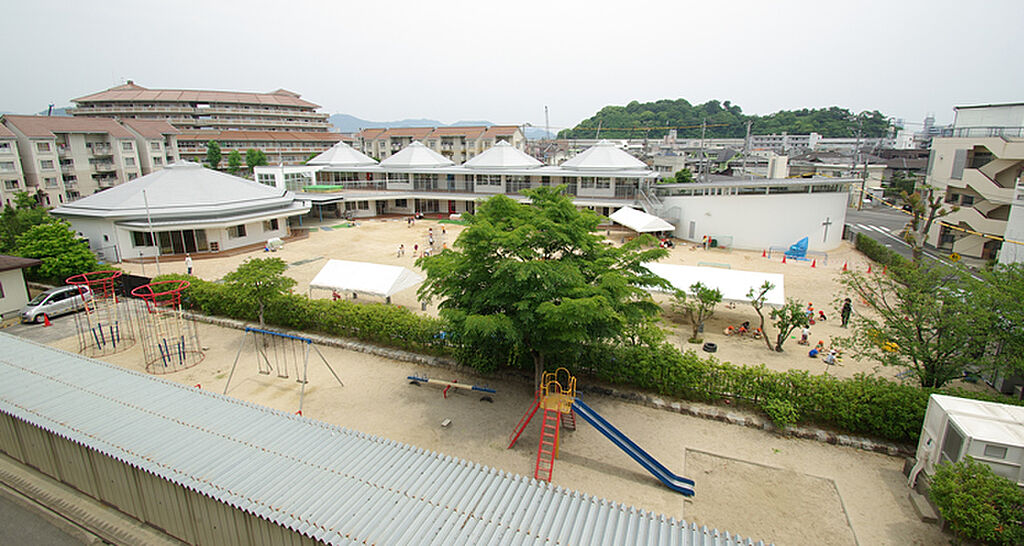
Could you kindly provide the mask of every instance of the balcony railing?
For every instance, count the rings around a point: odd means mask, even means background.
[[[88,146],[91,155],[96,156],[112,156],[112,147],[108,145],[97,145]]]
[[[955,128],[953,131],[953,137],[964,138],[1001,137],[1019,139],[1024,137],[1024,127],[1011,127],[989,126],[987,127],[967,127]]]

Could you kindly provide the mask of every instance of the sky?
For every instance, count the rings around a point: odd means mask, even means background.
[[[375,121],[430,117],[441,121],[476,120],[545,127],[544,107],[548,106],[551,130],[572,126],[608,105],[682,98],[695,104],[714,99],[730,101],[752,115],[788,109],[840,106],[856,111],[875,110],[906,121],[912,130],[931,112],[940,124],[951,122],[955,105],[1024,101],[1024,41],[1019,38],[1024,9],[1023,0],[904,0],[841,2],[831,0],[605,1],[452,1],[448,0],[324,1],[102,1],[0,0],[6,45],[0,111],[31,113],[132,80],[145,87],[255,91],[293,90],[330,113],[344,113]]]

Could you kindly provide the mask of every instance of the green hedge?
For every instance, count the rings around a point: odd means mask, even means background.
[[[569,348],[550,362],[571,362],[574,373],[586,373],[609,383],[627,385],[686,400],[715,403],[727,399],[765,413],[783,427],[797,423],[811,423],[850,433],[873,436],[900,442],[917,441],[929,395],[934,392],[1007,403],[1008,399],[956,389],[925,389],[865,375],[843,379],[794,370],[779,372],[760,366],[739,366],[703,357],[692,351],[683,352],[666,342],[614,346],[604,345]],[[427,317],[393,305],[312,299],[291,293],[269,303],[264,315],[268,326],[346,337],[422,353],[451,355],[463,359],[479,351],[465,351],[455,346],[459,337],[442,319]],[[156,280],[187,279],[193,284],[184,294],[183,305],[202,313],[255,321],[258,317],[254,304],[232,296],[226,286],[192,277],[168,274]],[[532,363],[520,363],[524,369],[532,368]]]
[[[857,233],[855,239],[855,248],[877,263],[889,266],[898,266],[907,264],[908,260],[897,253],[871,238],[861,233]]]

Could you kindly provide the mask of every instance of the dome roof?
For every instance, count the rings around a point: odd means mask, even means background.
[[[606,140],[601,141],[561,164],[562,168],[581,170],[602,170],[606,171],[648,169],[647,165],[626,152],[620,149],[613,143]]]
[[[338,143],[307,162],[306,165],[321,166],[358,167],[376,165],[377,161],[355,149],[343,141],[339,141]]]
[[[518,169],[538,167],[544,165],[540,161],[517,149],[505,141],[500,141],[494,146],[463,163],[463,167],[474,169]]]
[[[403,149],[392,156],[381,161],[379,165],[382,167],[397,168],[424,168],[453,166],[455,163],[434,151],[428,148],[418,141],[414,141]]]

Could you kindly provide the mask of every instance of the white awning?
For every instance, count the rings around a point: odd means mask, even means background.
[[[675,226],[660,218],[638,210],[628,207],[624,207],[608,216],[611,220],[640,233],[666,231],[675,231]]]
[[[425,277],[404,267],[361,262],[330,259],[310,283],[310,290],[315,288],[343,292],[352,292],[388,298],[399,292],[415,286],[423,281]]]
[[[774,288],[767,293],[765,300],[768,304],[782,306],[785,302],[783,274],[776,274],[706,267],[652,263],[645,264],[645,266],[653,273],[670,282],[674,288],[685,291],[689,293],[691,285],[700,282],[709,288],[721,290],[723,301],[750,302],[750,298],[747,295],[751,288],[757,289],[767,281],[773,284]]]

